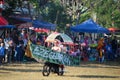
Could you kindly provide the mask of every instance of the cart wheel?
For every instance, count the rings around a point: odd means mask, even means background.
[[[43,71],[42,72],[43,76],[49,76],[50,72],[50,66],[46,65],[43,66]]]
[[[63,67],[59,67],[59,72],[57,73],[60,77],[61,76],[64,74],[64,68]]]

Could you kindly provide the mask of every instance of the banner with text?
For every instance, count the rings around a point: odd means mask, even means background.
[[[52,50],[47,48],[43,46],[32,44],[30,44],[30,49],[32,53],[32,57],[38,61],[42,59],[43,60],[53,63],[66,65],[69,66],[78,66],[80,63],[80,56],[70,56],[69,54],[63,53],[52,51]]]

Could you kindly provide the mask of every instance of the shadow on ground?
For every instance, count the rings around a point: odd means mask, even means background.
[[[21,69],[9,68],[0,68],[0,70],[8,71],[21,72],[42,72],[42,70],[34,69]]]
[[[86,78],[120,78],[120,76],[111,76],[99,75],[63,75],[66,77],[73,77]]]
[[[86,68],[109,68],[116,69],[120,69],[120,64],[118,62],[114,62],[111,61],[102,63],[96,62],[81,62],[79,67]]]

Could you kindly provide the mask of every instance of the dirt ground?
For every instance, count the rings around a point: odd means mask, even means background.
[[[65,66],[65,72],[63,76],[59,76],[56,74],[51,73],[48,77],[46,77],[42,75],[42,71],[43,63],[31,62],[26,62],[22,63],[17,63],[5,64],[1,66],[0,67],[0,80],[120,80],[120,64],[119,64],[115,62],[108,62],[101,64],[97,62],[81,62],[80,66],[75,67]]]

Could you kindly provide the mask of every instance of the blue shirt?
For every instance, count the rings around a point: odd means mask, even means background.
[[[107,44],[105,48],[106,48],[106,51],[111,52],[112,52],[112,46],[109,44]]]
[[[4,47],[0,47],[0,55],[4,56],[5,55],[5,51]]]

